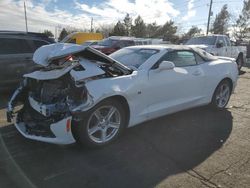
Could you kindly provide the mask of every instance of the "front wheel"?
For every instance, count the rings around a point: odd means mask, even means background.
[[[91,147],[99,147],[107,144],[115,140],[122,132],[125,127],[126,121],[126,115],[124,109],[118,101],[110,99],[112,100],[107,100],[103,101],[98,104],[93,108],[87,112],[85,117],[78,127],[77,133],[78,141],[84,145]]]
[[[213,106],[218,109],[221,109],[225,108],[230,98],[231,92],[231,86],[229,81],[228,80],[224,80],[219,83],[219,84],[216,88],[213,96],[212,103]]]

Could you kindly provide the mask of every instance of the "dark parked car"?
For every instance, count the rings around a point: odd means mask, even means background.
[[[102,40],[96,45],[90,46],[98,50],[107,55],[108,55],[122,48],[129,46],[134,46],[135,44],[134,38],[130,37],[118,37],[114,36]]]
[[[0,31],[0,91],[12,89],[16,87],[22,78],[22,75],[29,72],[32,72],[36,67],[32,60],[33,54],[38,47],[49,44],[55,42],[54,39],[50,38],[43,34],[39,33],[24,32],[4,31]]]

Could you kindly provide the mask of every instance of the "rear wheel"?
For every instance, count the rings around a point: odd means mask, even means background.
[[[225,108],[230,98],[231,92],[231,85],[229,81],[230,80],[224,80],[219,83],[219,84],[216,88],[213,96],[212,103],[213,106],[218,109],[222,109]]]
[[[77,131],[78,141],[84,145],[91,147],[99,147],[107,144],[115,140],[122,132],[125,127],[126,121],[126,115],[121,104],[118,101],[114,100],[105,100],[96,105],[94,108],[88,111],[84,119],[80,124]]]

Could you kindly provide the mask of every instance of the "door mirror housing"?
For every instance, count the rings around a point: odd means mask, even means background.
[[[223,42],[224,41],[220,40],[216,43],[216,47],[219,48],[223,47]]]
[[[159,71],[164,70],[169,70],[174,69],[175,65],[173,62],[169,61],[162,61],[159,65],[158,70],[161,70]]]

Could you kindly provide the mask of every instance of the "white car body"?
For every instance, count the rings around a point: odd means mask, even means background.
[[[24,77],[37,80],[49,80],[57,79],[64,75],[69,73],[75,82],[84,81],[84,86],[88,93],[88,99],[83,103],[77,106],[69,106],[70,113],[58,122],[53,123],[50,127],[55,136],[54,138],[49,138],[39,135],[32,135],[24,129],[24,122],[16,122],[16,126],[22,135],[30,139],[59,144],[70,144],[76,142],[71,131],[70,122],[73,117],[75,112],[83,112],[87,111],[103,100],[110,97],[118,96],[122,98],[128,103],[129,115],[128,127],[168,114],[186,109],[208,104],[212,101],[213,94],[218,84],[224,79],[228,79],[232,82],[232,91],[236,85],[238,74],[237,66],[235,62],[230,59],[222,59],[218,58],[192,66],[180,67],[175,67],[170,70],[164,70],[152,69],[155,63],[161,59],[168,52],[174,50],[188,50],[192,51],[193,49],[189,47],[167,46],[159,46],[147,45],[145,46],[128,47],[128,49],[152,49],[160,51],[153,55],[142,64],[139,68],[134,70],[130,73],[119,76],[92,79],[93,76],[103,75],[104,71],[97,64],[82,57],[80,59],[80,64],[86,69],[82,71],[75,71],[70,65],[66,68],[47,71],[37,71],[23,76]],[[83,51],[87,49],[94,53],[111,61],[113,59],[91,48],[69,44],[53,44],[41,48],[37,50],[33,58],[36,63],[46,67],[54,59]],[[37,101],[28,95],[30,106],[36,111],[45,117],[50,115],[48,111],[49,106]],[[20,90],[13,95],[9,103],[9,111],[13,111],[13,103]]]

